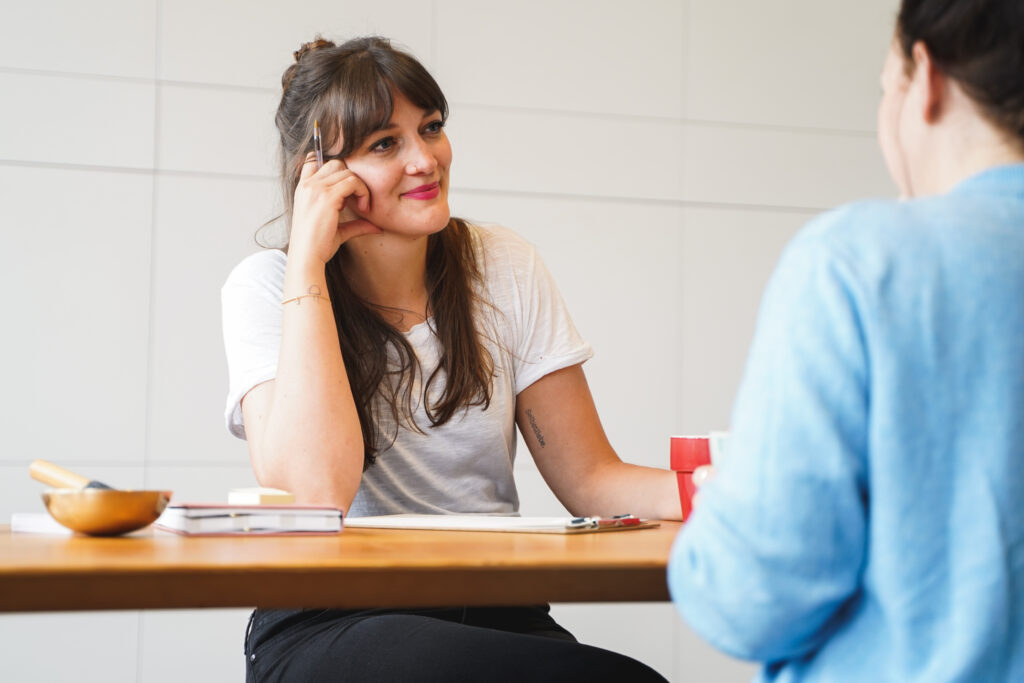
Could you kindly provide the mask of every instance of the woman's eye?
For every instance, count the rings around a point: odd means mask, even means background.
[[[395,144],[395,138],[388,136],[372,144],[369,148],[371,152],[385,152],[391,149]]]
[[[435,134],[441,132],[445,125],[443,121],[439,119],[428,123],[425,127],[425,131],[429,134]]]

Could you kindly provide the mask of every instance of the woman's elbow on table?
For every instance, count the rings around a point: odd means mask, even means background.
[[[361,479],[364,456],[364,446],[361,432],[357,429],[343,434],[313,434],[313,430],[307,426],[295,427],[282,427],[279,421],[268,420],[270,391],[258,392],[264,385],[248,393],[242,404],[251,464],[259,485],[291,491],[295,496],[297,502],[305,504],[331,505],[347,511],[355,496]]]

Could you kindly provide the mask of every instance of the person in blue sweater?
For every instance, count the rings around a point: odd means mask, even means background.
[[[761,681],[1024,681],[1024,3],[1019,0],[903,0],[883,76],[878,138],[889,169],[903,196],[900,201],[865,201],[840,208],[814,219],[787,247],[766,290],[747,366],[734,408],[726,454],[701,490],[699,503],[673,547],[668,579],[673,598],[686,621],[716,647],[735,656],[762,662]]]

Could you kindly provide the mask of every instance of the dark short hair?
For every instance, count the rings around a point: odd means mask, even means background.
[[[1024,143],[1024,0],[903,0],[898,17],[896,35],[906,59],[911,60],[913,45],[919,41],[926,45],[936,66],[945,74],[958,82],[968,96],[974,100],[987,118],[1014,138],[1019,144]]]

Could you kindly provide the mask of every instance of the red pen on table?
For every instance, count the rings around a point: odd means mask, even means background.
[[[569,524],[569,528],[584,528],[615,527],[634,526],[642,524],[642,520],[631,514],[615,515],[609,518],[597,517],[581,517],[573,518]]]

